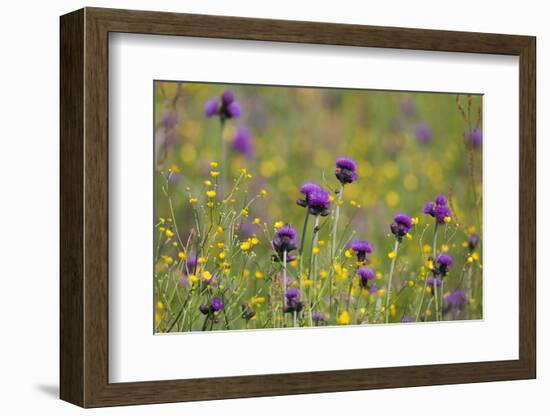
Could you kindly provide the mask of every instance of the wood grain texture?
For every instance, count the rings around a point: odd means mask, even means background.
[[[83,276],[84,237],[83,220],[84,212],[82,207],[84,194],[83,179],[84,164],[83,153],[84,115],[84,80],[83,76],[84,62],[84,12],[80,10],[60,19],[60,112],[61,116],[60,127],[60,288],[60,398],[79,405],[84,405],[83,379],[85,371],[82,351],[84,346],[83,309],[84,299]]]
[[[535,291],[536,208],[535,173],[535,104],[535,38],[524,36],[318,23],[106,9],[88,8],[61,17],[61,363],[61,398],[75,404],[89,407],[312,393],[535,378],[536,374]],[[520,268],[519,272],[520,339],[518,360],[301,373],[128,383],[109,383],[108,376],[108,38],[109,32],[115,32],[353,46],[514,55],[520,57]]]

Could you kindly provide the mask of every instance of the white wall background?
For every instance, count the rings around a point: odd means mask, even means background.
[[[542,330],[550,310],[543,305],[550,297],[543,278],[549,262],[544,259],[543,235],[550,233],[550,223],[544,220],[542,213],[550,208],[549,192],[543,193],[543,183],[549,179],[549,169],[541,165],[550,159],[550,147],[544,140],[543,122],[546,103],[550,102],[550,65],[545,63],[550,55],[550,33],[545,2],[532,0],[514,1],[490,1],[464,0],[456,2],[395,0],[391,2],[362,2],[350,0],[305,2],[282,0],[271,2],[236,0],[224,3],[214,0],[169,0],[79,1],[59,0],[44,2],[19,1],[3,3],[0,19],[1,38],[0,87],[0,159],[2,199],[0,205],[0,313],[2,332],[0,347],[0,408],[3,414],[40,414],[73,415],[83,411],[57,399],[58,391],[58,135],[59,42],[58,16],[82,6],[96,6],[287,19],[537,35],[538,45],[538,224],[538,305],[539,355],[538,380],[344,393],[147,406],[88,411],[87,414],[120,415],[198,415],[221,414],[225,415],[310,413],[329,415],[346,412],[358,414],[414,415],[541,414],[549,408],[550,366],[544,351],[550,332]]]

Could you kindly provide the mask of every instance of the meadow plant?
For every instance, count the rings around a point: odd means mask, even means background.
[[[202,118],[182,130],[180,114],[174,101],[165,104],[158,114],[158,131],[191,138],[207,119],[218,119],[220,140],[212,141],[215,152],[192,171],[189,162],[186,170],[172,164],[166,140],[162,143],[163,155],[157,174],[158,206],[155,228],[155,332],[176,332],[299,327],[316,327],[361,324],[404,323],[478,318],[482,317],[481,299],[481,224],[465,226],[458,221],[468,215],[448,187],[433,188],[442,182],[436,168],[426,161],[430,194],[423,192],[417,177],[410,172],[402,179],[410,194],[402,196],[389,190],[379,197],[375,191],[379,181],[398,177],[395,171],[403,168],[388,159],[374,175],[371,163],[314,149],[314,156],[335,172],[327,178],[324,170],[308,170],[301,186],[282,178],[276,183],[294,203],[276,207],[271,198],[275,182],[264,180],[285,169],[285,157],[250,162],[260,158],[259,137],[244,125],[247,120],[236,122],[244,113],[254,115],[255,109],[246,107],[246,99],[238,102],[234,91],[226,90],[202,106]],[[438,138],[426,123],[419,123],[408,132],[410,149],[430,147]],[[475,152],[481,145],[481,130],[477,124],[465,127],[465,150]],[[406,119],[414,119],[421,112],[411,97],[397,101],[398,109]],[[369,216],[376,219],[371,227],[356,227],[357,221]],[[415,204],[402,205],[404,210],[419,217],[399,212],[401,198],[414,198]],[[479,186],[474,182],[472,202],[479,204]],[[458,168],[472,173],[470,157]],[[188,153],[182,153],[182,158],[190,158],[191,144],[185,144]],[[375,203],[387,205],[384,210],[374,209]],[[359,197],[367,207],[361,207]]]

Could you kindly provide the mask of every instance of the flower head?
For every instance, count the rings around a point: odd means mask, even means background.
[[[233,92],[229,90],[223,92],[221,96],[219,102],[216,98],[212,98],[205,104],[205,113],[207,117],[219,116],[221,121],[228,119],[235,118],[239,117],[241,113],[241,109],[239,104],[235,99]]]
[[[431,141],[433,135],[432,130],[428,125],[424,123],[419,123],[415,128],[415,134],[416,138],[420,143],[425,144]]]
[[[450,254],[446,253],[442,253],[437,256],[437,260],[438,272],[443,276],[444,276],[448,273],[448,269],[453,265],[453,258]]]
[[[407,215],[403,213],[397,213],[394,218],[394,222],[390,226],[391,233],[395,235],[399,242],[401,242],[402,238],[411,230],[412,226],[412,219]]]
[[[480,128],[473,128],[466,136],[467,139],[472,146],[477,147],[481,146],[482,142],[482,132]]]
[[[238,128],[233,140],[232,147],[235,151],[244,155],[247,157],[252,157],[255,152],[254,142],[253,144],[252,138],[248,130],[242,127]]]
[[[349,244],[349,248],[350,248],[357,254],[358,260],[359,261],[365,261],[367,252],[368,254],[372,253],[373,249],[372,245],[367,241],[363,240],[354,240]]]
[[[325,190],[321,188],[313,191],[308,194],[307,198],[308,210],[310,214],[314,215],[318,215],[325,216],[329,214],[330,210],[330,194]]]
[[[467,295],[464,291],[459,289],[455,289],[444,297],[445,302],[446,302],[448,307],[452,309],[456,309],[461,310],[466,304],[468,299]]]
[[[450,220],[452,216],[451,209],[447,205],[447,198],[443,195],[438,195],[435,197],[435,201],[431,201],[425,204],[423,211],[426,214],[434,217],[438,224],[444,224]]]
[[[219,106],[218,102],[216,98],[212,98],[206,103],[205,108],[205,112],[206,116],[210,118],[211,117],[219,113]]]
[[[211,301],[211,309],[216,312],[224,308],[224,302],[218,297],[214,297]]]
[[[355,161],[349,158],[345,157],[339,157],[336,162],[336,166],[335,175],[342,185],[348,184],[353,182],[357,180],[358,176],[356,171],[357,169],[357,165]]]
[[[369,289],[370,287],[369,283],[376,278],[376,274],[374,270],[372,268],[364,267],[362,266],[357,269],[357,273],[360,279],[361,287]]]
[[[284,252],[289,252],[296,249],[297,245],[297,234],[295,229],[289,224],[286,224],[276,230],[272,243],[274,249],[279,255],[281,260]]]
[[[324,313],[319,311],[316,311],[312,313],[312,321],[317,325],[323,325],[325,322],[326,317]]]
[[[410,323],[414,322],[413,318],[411,316],[407,315],[404,315],[402,319],[402,323]]]
[[[469,235],[468,242],[468,247],[470,252],[473,252],[479,243],[479,236],[475,233],[473,233]]]
[[[318,185],[317,184],[308,182],[309,183],[304,183],[300,188],[300,192],[305,196],[302,198],[297,199],[296,203],[301,206],[303,207],[307,207],[308,205],[309,196],[312,192],[322,190],[322,188]]]
[[[303,309],[304,303],[300,299],[300,293],[297,288],[291,287],[286,290],[285,294],[286,302],[286,306],[284,312],[299,312]]]

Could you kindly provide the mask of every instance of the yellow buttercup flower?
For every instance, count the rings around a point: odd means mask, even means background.
[[[248,251],[251,247],[251,243],[247,241],[241,243],[240,248],[242,251]]]
[[[198,201],[198,199],[194,197],[193,197],[189,199],[189,202],[192,204],[196,204]]]
[[[312,249],[312,253],[316,255],[317,254],[319,254],[320,250],[318,247],[315,247]]]
[[[212,168],[214,169],[218,167],[218,163],[213,161],[214,162],[210,162],[211,169]]]
[[[258,279],[260,279],[264,277],[264,274],[260,271],[256,271],[255,273],[255,277]]]
[[[216,191],[214,190],[208,190],[206,193],[207,197],[212,198],[216,197]]]
[[[165,233],[165,235],[169,238],[173,237],[174,235],[174,234],[171,230],[167,229]]]
[[[219,176],[220,172],[218,171],[211,171],[210,174],[211,177],[215,178]]]
[[[345,252],[345,257],[349,258],[353,257],[353,253],[354,254],[352,250],[351,249],[347,249]]]
[[[204,257],[199,257],[197,260],[198,263],[200,264],[204,264],[206,262],[206,258]]]
[[[181,251],[179,253],[178,251],[178,256],[179,258],[184,260],[187,259],[187,256],[185,252]]]
[[[390,259],[394,259],[397,255],[398,254],[394,251],[392,251],[388,253],[388,258]]]
[[[259,195],[263,198],[265,198],[268,194],[268,192],[264,189],[261,190]]]
[[[338,318],[338,323],[342,325],[346,325],[350,323],[351,319],[351,318],[350,314],[346,311],[342,311]]]
[[[251,222],[255,225],[261,224],[260,223],[260,219],[258,218],[254,218],[253,222]]]
[[[214,203],[210,201],[208,202],[206,203],[208,204],[206,204],[208,208],[212,208],[214,207]]]
[[[173,264],[174,261],[172,257],[170,256],[162,256],[162,258],[165,264],[169,265]]]
[[[248,217],[249,213],[248,209],[244,208],[241,211],[241,215],[245,216],[243,217]]]
[[[209,180],[205,180],[204,183],[206,186],[212,186],[212,182]]]
[[[222,253],[221,251],[218,255],[219,258],[223,260],[224,258],[225,260],[226,254],[226,253],[222,251]]]
[[[277,221],[276,223],[275,221],[274,228],[276,229],[280,228],[284,226],[284,222],[282,221]]]
[[[444,218],[444,222],[446,223],[450,223],[452,220],[453,219],[449,216],[447,216]]]

